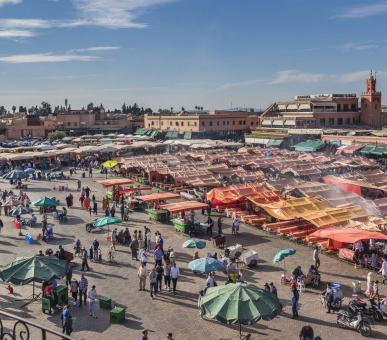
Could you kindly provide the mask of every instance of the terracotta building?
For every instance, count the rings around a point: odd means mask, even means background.
[[[148,129],[168,131],[178,131],[182,133],[187,132],[196,133],[196,135],[201,134],[209,136],[213,133],[215,133],[222,137],[232,134],[241,133],[247,131],[249,128],[254,129],[258,127],[258,122],[257,115],[250,114],[245,111],[230,111],[212,110],[208,113],[188,113],[183,111],[179,114],[163,113],[151,114],[146,114],[144,120],[144,127]]]
[[[361,108],[359,108],[359,99],[356,94],[325,94],[301,96],[296,96],[295,101],[277,102],[270,105],[259,118],[260,127],[265,128],[310,128],[341,127],[361,124],[379,128],[387,124],[387,116],[381,110],[381,93],[376,91],[376,79],[373,79],[372,72],[369,78],[366,82],[368,91],[361,93]]]

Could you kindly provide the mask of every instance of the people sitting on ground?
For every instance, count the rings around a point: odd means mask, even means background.
[[[198,236],[197,235],[197,234],[195,226],[192,224],[189,226],[189,228],[188,232],[190,237],[192,237],[192,235]]]
[[[301,269],[301,266],[300,265],[296,267],[292,274],[295,281],[296,280],[299,278],[302,278],[304,275]]]
[[[45,256],[49,256],[53,255],[53,252],[51,248],[48,248],[45,253],[47,255]]]
[[[124,232],[124,243],[130,243],[131,241],[131,236],[128,228],[126,228]]]
[[[122,228],[118,233],[117,238],[117,239],[119,243],[119,244],[123,244],[124,242],[124,232]]]
[[[199,251],[195,251],[194,255],[193,256],[193,260],[199,259],[200,258],[198,252]]]
[[[321,282],[320,277],[321,277],[317,268],[313,265],[311,265],[311,266],[306,277],[304,281],[305,287],[317,287],[320,283]]]
[[[37,217],[33,214],[32,214],[31,218],[28,222],[27,221],[28,225],[32,226],[36,225],[37,221]]]
[[[264,286],[264,290],[270,292],[270,287],[268,283],[265,283]]]

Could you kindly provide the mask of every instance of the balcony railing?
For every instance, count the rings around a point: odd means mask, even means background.
[[[47,333],[58,337],[58,339],[75,340],[75,339],[69,336],[50,329],[44,326],[42,326],[36,323],[12,314],[4,311],[0,309],[0,340],[27,340],[32,339],[29,327],[40,330],[41,334],[41,340],[47,340]],[[12,331],[5,330],[3,325],[2,318],[11,319],[14,323]],[[34,334],[33,339],[36,339],[36,334]]]

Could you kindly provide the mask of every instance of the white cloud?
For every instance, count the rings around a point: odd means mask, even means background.
[[[0,38],[25,38],[34,36],[35,34],[33,31],[29,30],[18,30],[14,29],[8,30],[1,30],[0,28]]]
[[[379,2],[379,3],[368,5],[353,7],[343,11],[341,14],[334,16],[336,18],[363,18],[381,14],[387,12],[387,3],[385,2]]]
[[[5,5],[11,4],[14,5],[19,3],[23,0],[0,0],[0,7],[4,6]]]
[[[357,50],[357,51],[373,49],[378,47],[379,46],[375,44],[363,43],[358,44],[352,43],[346,43],[348,44],[340,45],[339,48],[343,51],[348,51]]]
[[[102,46],[100,47],[91,47],[83,49],[76,49],[68,51],[68,53],[78,52],[82,52],[99,51],[105,51],[114,50],[118,50],[122,47],[116,46],[105,46],[107,47]]]
[[[94,61],[99,59],[98,57],[92,56],[67,55],[53,55],[50,53],[45,54],[37,54],[21,55],[17,55],[6,57],[0,57],[0,62],[9,63],[30,63],[51,62],[58,62],[81,61]]]
[[[295,70],[285,70],[283,71],[277,72],[277,75],[274,80],[269,83],[272,84],[293,83],[295,82],[300,83],[314,83],[320,81],[326,77],[326,75],[322,74],[302,73]]]
[[[172,2],[178,0],[71,0],[75,10],[74,19],[51,20],[35,19],[2,19],[0,22],[0,29],[5,31],[14,29],[31,30],[46,29],[55,27],[66,28],[84,26],[97,26],[111,29],[126,28],[145,28],[148,24],[135,22],[135,20],[139,15],[142,9],[153,6]],[[17,3],[22,0],[0,0],[0,5],[8,3]],[[30,36],[36,35],[32,31]]]
[[[216,89],[217,91],[224,90],[237,87],[249,86],[264,81],[263,79],[252,79],[254,80],[249,80],[241,82],[230,83],[226,83],[221,85]]]
[[[363,70],[365,71],[360,71],[344,74],[339,78],[339,81],[343,83],[347,83],[356,82],[363,80],[367,80],[370,74],[370,70]],[[376,75],[377,77],[382,76],[387,76],[387,72],[385,71],[377,71]],[[375,73],[373,73],[374,75],[375,77]]]

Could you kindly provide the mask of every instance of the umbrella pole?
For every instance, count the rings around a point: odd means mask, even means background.
[[[242,339],[241,325],[242,324],[239,324],[240,336],[240,340]]]

